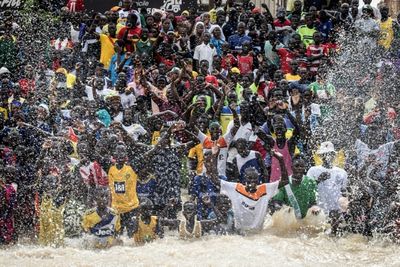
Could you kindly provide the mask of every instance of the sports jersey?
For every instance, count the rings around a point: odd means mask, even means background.
[[[297,29],[297,33],[300,34],[301,38],[301,39],[306,47],[310,46],[309,45],[314,43],[313,38],[313,34],[317,31],[313,28],[309,29],[306,25],[302,25]]]
[[[203,153],[203,145],[201,144],[199,144],[189,150],[188,158],[197,160],[196,170],[196,174],[199,175],[203,173],[204,154]]]
[[[125,165],[119,170],[114,164],[109,170],[108,176],[109,178],[109,184],[111,192],[112,198],[112,208],[116,210],[120,214],[128,212],[138,207],[139,203],[136,190],[137,182],[137,175],[129,165]]]
[[[230,53],[226,55],[222,55],[221,64],[222,69],[230,69],[234,66],[236,65],[236,58]]]
[[[79,168],[79,172],[83,180],[86,185],[104,186],[108,186],[108,179],[107,174],[103,169],[101,165],[96,161],[90,163],[86,166],[82,166]]]
[[[232,136],[229,130],[225,135],[220,137],[215,141],[211,140],[211,137],[209,137],[203,133],[199,131],[198,136],[197,136],[201,143],[202,143],[204,151],[209,151],[211,150],[213,146],[217,145],[219,147],[218,164],[217,162],[218,168],[218,174],[224,176],[225,176],[226,168],[226,163],[229,145],[232,139]]]
[[[156,239],[156,233],[158,218],[157,216],[151,216],[150,222],[149,224],[145,224],[139,216],[138,224],[138,228],[133,237],[134,237],[135,243],[140,244],[150,242]]]
[[[98,210],[95,208],[86,212],[82,220],[82,227],[85,231],[91,233],[95,238],[95,247],[106,247],[112,243],[117,232],[121,230],[120,217],[116,213],[116,212],[109,208],[107,208],[106,215],[102,217],[98,215]]]
[[[276,139],[274,139],[274,145],[273,149],[283,155],[283,159],[286,167],[287,172],[289,176],[292,174],[292,167],[291,169],[292,163],[292,155],[290,155],[289,147],[289,143],[288,138],[285,142],[285,144],[283,148],[278,147]],[[274,157],[272,157],[271,162],[271,167],[270,182],[274,182],[280,180],[282,175],[279,161]]]
[[[157,182],[155,179],[154,175],[149,176],[147,180],[144,180],[138,179],[137,186],[137,194],[139,198],[145,197],[148,198],[153,201],[154,199],[155,191],[157,186]]]
[[[312,205],[316,204],[317,185],[315,181],[304,175],[302,182],[296,186],[292,184],[292,181],[289,185],[294,196],[296,198],[297,204],[300,210],[302,219],[306,216],[308,210]],[[279,201],[286,205],[290,206],[294,208],[292,202],[288,196],[287,191],[285,186],[279,190],[278,194],[273,199]],[[291,181],[291,177],[288,179]]]
[[[236,166],[239,172],[240,176],[240,182],[243,183],[244,183],[244,174],[246,169],[252,167],[253,167],[259,172],[257,173],[261,173],[261,169],[259,164],[258,162],[257,155],[255,151],[251,150],[248,156],[244,157],[243,157],[238,154],[235,157],[237,165]],[[261,182],[261,174],[260,177],[259,182]]]
[[[267,213],[268,203],[271,198],[275,196],[278,191],[279,182],[261,184],[257,187],[257,191],[254,193],[250,193],[245,190],[244,184],[228,182],[221,180],[221,194],[226,194],[230,198],[235,217],[235,228],[241,230],[261,230],[263,226],[264,220]]]

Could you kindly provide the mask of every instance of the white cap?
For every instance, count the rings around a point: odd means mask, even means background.
[[[317,152],[317,154],[323,154],[332,152],[336,152],[334,148],[334,146],[332,142],[328,141],[326,142],[321,143],[320,147]]]

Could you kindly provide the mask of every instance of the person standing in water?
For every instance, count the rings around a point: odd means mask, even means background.
[[[83,230],[91,235],[92,239],[89,245],[97,248],[106,248],[120,243],[116,237],[121,228],[120,218],[115,211],[108,207],[108,204],[110,200],[110,194],[108,188],[104,187],[100,188],[95,188],[95,196],[96,207],[87,211],[83,217],[82,222],[82,226]]]
[[[281,175],[281,179],[272,183],[266,183],[259,185],[259,177],[260,175],[254,167],[250,167],[244,171],[244,183],[238,183],[228,182],[221,180],[215,175],[211,177],[215,185],[220,188],[220,192],[228,196],[232,202],[232,205],[235,216],[235,228],[239,230],[242,234],[250,230],[260,231],[263,227],[264,222],[268,209],[269,200],[275,196],[279,188],[288,184],[288,176],[283,157],[279,152],[272,150],[272,154],[278,161],[280,165]],[[215,164],[219,148],[215,147],[212,156]]]
[[[125,145],[118,145],[115,150],[115,158],[116,162],[109,170],[108,174],[109,182],[112,198],[111,204],[113,209],[117,211],[121,218],[121,232],[125,228],[127,229],[128,237],[132,237],[134,228],[132,217],[137,213],[136,209],[139,205],[136,189],[137,181],[137,174],[133,171],[132,167],[126,164],[127,158],[127,149]]]
[[[312,209],[312,213],[315,215],[319,213],[320,209],[317,207],[315,207],[316,203],[317,191],[317,184],[315,180],[310,178],[306,175],[306,164],[303,158],[299,156],[295,156],[293,159],[293,163],[292,167],[293,173],[289,178],[289,183],[279,190],[278,194],[272,199],[282,205],[286,205],[293,208],[297,219],[301,219],[305,218],[309,209]]]
[[[334,167],[333,164],[336,154],[333,143],[328,141],[322,143],[317,153],[321,158],[323,162],[321,166],[314,166],[309,169],[307,173],[307,176],[315,180],[318,185],[318,192],[317,203],[331,219],[332,230],[332,234],[336,234],[337,227],[338,227],[340,211],[341,210],[339,200],[342,196],[342,191],[346,189],[348,175],[346,171],[338,167]]]

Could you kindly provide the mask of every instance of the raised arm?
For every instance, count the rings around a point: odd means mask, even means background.
[[[263,145],[266,150],[269,151],[273,148],[275,140],[271,136],[265,133],[261,128],[257,127],[255,129],[255,133],[260,140],[263,141],[264,145]]]
[[[231,136],[233,137],[235,136],[237,132],[240,127],[240,120],[238,115],[236,111],[236,105],[232,104],[229,106],[233,115],[233,119],[234,125],[230,131]]]

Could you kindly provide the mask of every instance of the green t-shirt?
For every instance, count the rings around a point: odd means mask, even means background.
[[[312,91],[314,95],[318,96],[318,98],[325,99],[331,98],[336,96],[336,90],[334,86],[330,83],[325,84],[321,84],[317,82],[314,82],[310,84],[308,88]],[[323,120],[331,116],[333,108],[328,104],[322,104],[320,105],[321,113],[321,117]]]
[[[302,25],[297,29],[297,33],[300,34],[301,38],[301,39],[306,47],[310,46],[309,45],[314,43],[313,36],[313,35],[316,31],[316,29],[312,28],[311,29],[306,26],[307,25]]]
[[[296,186],[291,185],[292,191],[297,200],[303,218],[305,217],[309,208],[316,203],[316,198],[317,186],[316,181],[312,179],[304,176],[302,181],[300,185]],[[277,194],[273,199],[279,201],[283,204],[288,205],[286,206],[291,206],[286,191],[284,187],[282,187]]]

